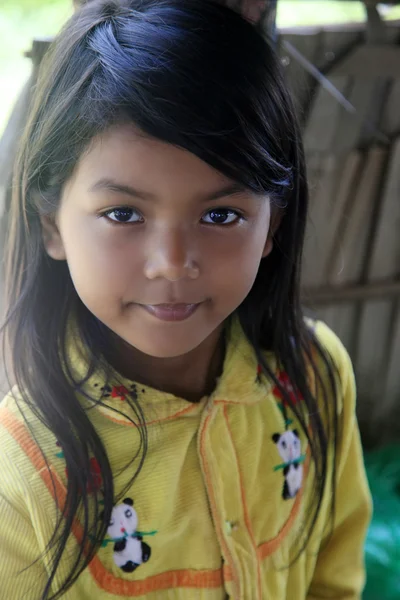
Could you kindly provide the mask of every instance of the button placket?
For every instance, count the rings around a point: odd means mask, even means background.
[[[258,564],[257,555],[251,533],[246,524],[244,500],[246,491],[242,489],[241,475],[233,439],[223,405],[219,405],[209,428],[208,439],[207,455],[213,466],[212,470],[214,483],[214,492],[217,516],[225,543],[231,557],[226,557],[232,571],[235,587],[235,598],[244,598],[249,591],[254,589],[254,581],[258,581]]]

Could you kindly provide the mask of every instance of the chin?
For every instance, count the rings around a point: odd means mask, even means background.
[[[161,333],[150,332],[146,335],[140,336],[135,336],[131,339],[125,338],[125,340],[137,350],[142,353],[155,358],[159,358],[170,359],[179,357],[187,354],[196,349],[212,332],[206,332],[206,335],[190,335],[190,332],[186,330],[183,334],[179,335],[172,331]]]
[[[186,355],[200,346],[221,328],[223,321],[218,315],[203,314],[199,311],[184,321],[178,322],[170,322],[159,320],[143,311],[139,312],[135,310],[130,313],[125,321],[119,323],[117,327],[112,327],[115,333],[131,346],[141,353],[159,359],[172,359]]]
[[[142,353],[154,358],[165,359],[171,359],[180,357],[185,355],[194,350],[199,344],[190,347],[187,343],[182,345],[172,344],[165,345],[161,344],[146,344],[132,343],[131,345],[137,350]]]
[[[144,354],[153,358],[158,359],[172,359],[177,358],[183,356],[187,354],[196,348],[175,348],[177,349],[166,348],[164,352],[163,349],[159,347],[140,347],[135,344],[135,348]]]

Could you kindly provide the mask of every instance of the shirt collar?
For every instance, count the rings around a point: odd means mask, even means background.
[[[171,394],[131,381],[108,369],[111,374],[107,381],[106,369],[100,369],[87,377],[88,367],[87,353],[76,331],[68,336],[67,354],[69,358],[69,367],[74,381],[86,380],[77,391],[86,408],[99,410],[104,416],[120,424],[133,425],[134,421],[131,408],[126,400],[129,393],[134,395],[143,411],[147,425],[157,422],[180,417],[192,417],[201,413],[207,403],[222,402],[233,404],[254,404],[263,399],[270,390],[271,384],[265,377],[261,377],[255,352],[247,339],[236,316],[231,322],[227,331],[226,350],[222,374],[218,379],[213,393],[194,404]],[[277,370],[273,354],[267,354],[266,358],[271,369]]]

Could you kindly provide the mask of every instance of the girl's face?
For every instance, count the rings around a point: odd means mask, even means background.
[[[166,358],[180,356],[195,349],[218,329],[226,318],[242,303],[253,285],[261,260],[273,248],[269,233],[270,217],[270,204],[267,197],[263,198],[243,189],[188,151],[140,135],[132,125],[113,127],[95,141],[90,149],[81,159],[73,175],[64,188],[56,219],[42,218],[46,248],[52,258],[67,261],[75,288],[82,301],[93,314],[121,338],[140,351],[150,356]]]

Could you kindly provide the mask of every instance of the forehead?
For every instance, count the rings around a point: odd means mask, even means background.
[[[185,150],[155,139],[147,137],[130,124],[113,127],[94,139],[86,153],[82,156],[75,170],[71,183],[89,185],[99,179],[108,177],[118,181],[133,182],[150,193],[158,194],[170,190],[213,190],[232,181],[193,154]]]

